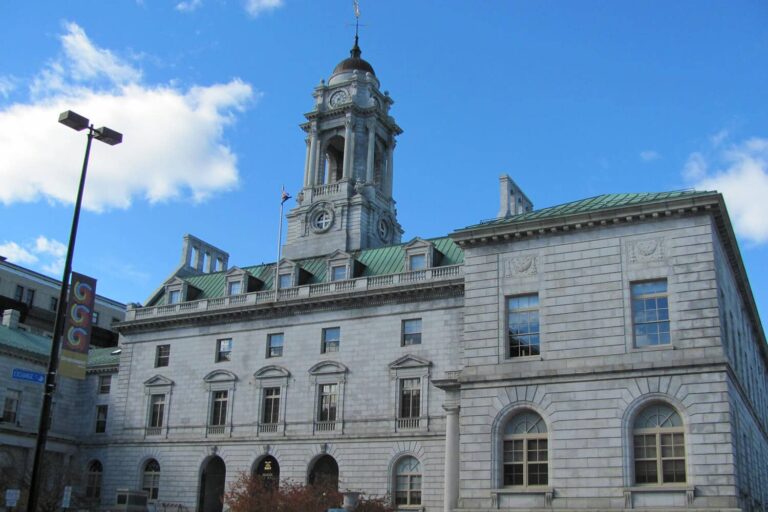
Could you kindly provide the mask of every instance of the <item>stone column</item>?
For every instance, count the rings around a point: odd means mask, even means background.
[[[384,191],[387,196],[391,198],[393,190],[393,154],[396,143],[393,136],[391,143],[387,149],[387,167],[386,174]]]
[[[309,165],[311,157],[311,153],[310,136],[305,139],[306,148],[305,167],[305,171],[303,187],[305,188],[309,186],[310,174],[309,169]]]
[[[314,187],[316,182],[317,166],[317,140],[318,136],[317,131],[317,125],[313,123],[310,130],[310,141],[309,158],[307,175],[305,179],[308,187]]]
[[[367,124],[368,132],[368,151],[367,155],[366,178],[366,182],[372,184],[374,183],[374,169],[375,147],[375,125],[373,121],[369,121]]]
[[[459,405],[443,405],[443,408],[446,412],[446,427],[444,481],[444,512],[452,512],[458,501],[459,487]]]
[[[351,116],[349,113],[345,120],[345,140],[343,158],[343,178],[348,179],[350,176],[350,170],[353,153],[353,121]]]

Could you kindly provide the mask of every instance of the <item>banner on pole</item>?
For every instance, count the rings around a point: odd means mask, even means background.
[[[59,371],[60,375],[82,380],[85,379],[89,345],[91,336],[92,321],[95,299],[96,280],[92,278],[73,272],[70,287],[66,311],[66,322],[63,337],[63,343]]]

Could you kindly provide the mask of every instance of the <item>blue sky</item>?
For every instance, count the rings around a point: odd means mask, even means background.
[[[406,238],[439,236],[496,215],[498,174],[509,173],[539,208],[604,193],[673,190],[691,187],[724,191],[762,317],[768,315],[768,69],[768,3],[759,0],[726,2],[650,1],[517,2],[453,0],[361,0],[361,48],[396,103],[391,112],[404,130],[396,148],[394,193]],[[189,232],[229,252],[231,264],[240,266],[275,260],[280,185],[295,194],[303,183],[304,133],[297,127],[312,104],[311,91],[349,51],[354,33],[352,0],[119,0],[100,2],[0,2],[0,163],[0,253],[16,262],[59,277],[86,137],[55,123],[58,112],[69,108],[126,134],[122,146],[94,144],[74,268],[99,279],[99,292],[124,302],[143,302],[179,262],[182,236]]]

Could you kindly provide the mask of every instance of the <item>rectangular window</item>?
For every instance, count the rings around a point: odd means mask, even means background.
[[[49,305],[49,309],[52,311],[56,311],[58,306],[58,298],[56,297],[51,297],[50,300]]]
[[[231,361],[232,339],[228,338],[229,339],[223,339],[217,340],[216,362],[220,362]]]
[[[290,274],[279,274],[278,284],[280,289],[288,288],[292,287],[292,275]]]
[[[421,344],[422,319],[409,319],[402,321],[402,334],[401,345],[404,346]]]
[[[170,344],[165,344],[156,346],[155,367],[166,367],[169,365],[170,351]]]
[[[228,391],[224,390],[225,391],[213,391],[213,401],[211,413],[210,426],[222,426],[226,425],[228,397]]]
[[[241,294],[241,284],[243,284],[239,281],[233,281],[228,283],[228,295],[237,295]]]
[[[97,405],[96,416],[95,433],[105,433],[106,431],[107,420],[108,410],[108,405]]]
[[[19,302],[21,302],[23,298],[24,292],[24,287],[20,285],[16,285],[15,291],[14,294],[14,299]]]
[[[631,296],[633,323],[633,330],[636,347],[670,344],[670,328],[666,279],[650,281],[631,283]]]
[[[181,294],[180,290],[173,290],[168,293],[168,304],[170,305],[179,303]]]
[[[4,422],[16,424],[21,392],[17,390],[11,390],[6,390],[2,418]]]
[[[26,292],[25,302],[29,307],[33,306],[35,294],[35,290],[33,289],[27,289]]]
[[[347,279],[347,275],[346,266],[342,265],[343,266],[333,266],[331,269],[331,281],[338,281]]]
[[[92,325],[98,325],[100,314],[99,316],[99,312],[95,311],[93,311],[92,316]]]
[[[267,358],[278,357],[283,355],[284,333],[274,333],[268,335],[267,340]]]
[[[323,329],[322,334],[322,338],[321,353],[338,352],[340,343],[340,327],[334,327],[332,328],[327,328]]]
[[[264,424],[275,424],[279,423],[280,393],[280,387],[271,387],[263,389],[263,399],[262,422]]]
[[[100,375],[98,382],[98,394],[110,394],[112,375]]]
[[[153,394],[150,398],[150,406],[148,427],[155,428],[159,428],[163,426],[164,420],[165,394]]]
[[[399,418],[404,419],[412,419],[420,417],[420,397],[421,385],[420,378],[408,378],[400,380],[400,413]]]
[[[319,398],[318,402],[319,406],[318,413],[318,421],[323,422],[329,422],[336,421],[337,408],[338,388],[338,384],[323,384],[319,386]]]
[[[528,294],[507,298],[508,358],[538,355],[540,354],[539,310],[539,301],[538,294]]]
[[[409,256],[409,271],[421,270],[426,268],[426,254],[415,254]]]

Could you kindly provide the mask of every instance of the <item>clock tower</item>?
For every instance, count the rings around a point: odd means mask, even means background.
[[[393,154],[396,143],[395,139],[402,131],[389,114],[393,100],[379,89],[380,84],[371,65],[362,58],[357,35],[350,56],[336,66],[327,83],[323,80],[314,90],[314,108],[305,115],[307,121],[300,126],[307,134],[303,188],[296,198],[296,205],[288,214],[288,231],[283,253],[286,258],[293,259],[326,255],[338,250],[351,251],[400,243],[402,231],[396,217],[395,202],[392,198],[393,180]]]

